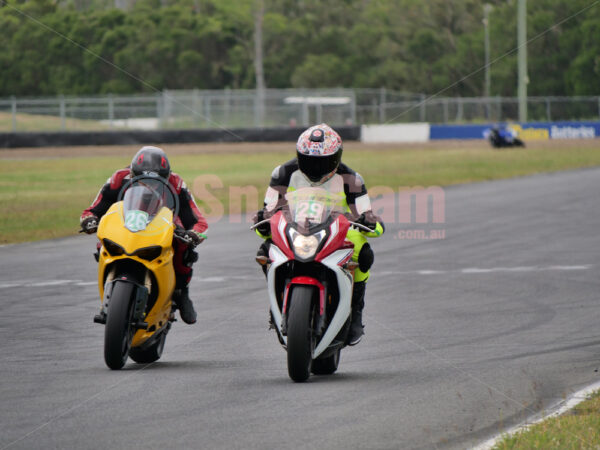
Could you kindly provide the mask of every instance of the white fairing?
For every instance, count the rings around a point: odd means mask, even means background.
[[[335,252],[325,258],[321,263],[325,265],[335,273],[340,294],[339,304],[335,314],[328,327],[324,335],[317,345],[313,353],[313,359],[319,356],[329,346],[345,324],[351,312],[351,302],[353,278],[350,274],[339,266],[338,263],[348,258],[352,253],[352,249],[343,249]],[[269,255],[271,262],[267,275],[267,279],[270,307],[277,331],[287,346],[287,337],[281,334],[282,314],[277,301],[275,290],[275,277],[276,269],[289,260],[278,247],[274,244],[270,246]]]
[[[317,345],[313,353],[313,358],[317,357],[328,347],[347,321],[351,311],[351,306],[352,288],[353,280],[350,274],[337,264],[352,254],[353,249],[343,249],[335,252],[324,259],[322,263],[332,270],[335,274],[338,282],[338,287],[340,295],[338,308],[324,335]]]
[[[269,252],[269,258],[271,262],[267,275],[268,295],[269,295],[270,307],[273,317],[276,326],[279,334],[287,345],[287,337],[281,334],[282,314],[277,301],[275,286],[275,274],[277,268],[289,260],[275,244],[271,244]]]

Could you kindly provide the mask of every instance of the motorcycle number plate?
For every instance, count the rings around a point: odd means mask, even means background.
[[[149,215],[147,212],[138,210],[131,210],[126,212],[125,219],[125,224],[126,228],[132,232],[140,231],[146,229],[147,225],[149,221]]]

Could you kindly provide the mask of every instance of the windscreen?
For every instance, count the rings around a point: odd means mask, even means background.
[[[126,228],[133,232],[144,230],[147,226],[161,210],[164,207],[171,209],[176,216],[178,204],[177,198],[171,187],[162,179],[149,177],[139,177],[128,184],[121,193],[123,202],[123,217]]]
[[[344,194],[331,192],[321,187],[312,187],[308,188],[303,188],[287,193],[285,197],[287,202],[289,218],[291,221],[306,228],[309,228],[326,222],[330,216],[339,214],[344,212]]]

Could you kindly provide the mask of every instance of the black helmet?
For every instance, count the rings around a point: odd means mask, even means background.
[[[171,172],[168,159],[164,151],[158,147],[150,146],[143,146],[136,154],[133,158],[131,164],[131,171],[133,176],[137,176],[145,174],[155,174],[163,178],[168,179]]]
[[[299,138],[296,146],[299,169],[308,179],[314,183],[323,183],[335,173],[341,161],[342,155],[342,141],[338,133],[326,124],[321,124],[309,128],[302,133]]]

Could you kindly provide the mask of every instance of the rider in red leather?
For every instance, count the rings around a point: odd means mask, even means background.
[[[207,222],[199,210],[192,195],[179,175],[171,171],[168,159],[164,151],[157,147],[145,146],[136,153],[129,167],[118,170],[111,176],[100,190],[91,206],[85,209],[81,215],[80,222],[83,231],[89,234],[96,232],[99,220],[117,200],[119,193],[124,185],[135,176],[146,174],[155,174],[167,180],[179,197],[179,213],[175,220],[175,224],[179,227],[185,229],[185,236],[191,241],[191,245],[195,247],[206,239]],[[174,253],[174,267],[176,275],[176,288],[173,298],[179,309],[181,318],[185,323],[192,324],[196,322],[196,313],[189,295],[189,285],[192,275],[192,265],[197,257],[196,253],[187,245],[178,240],[173,239]]]

